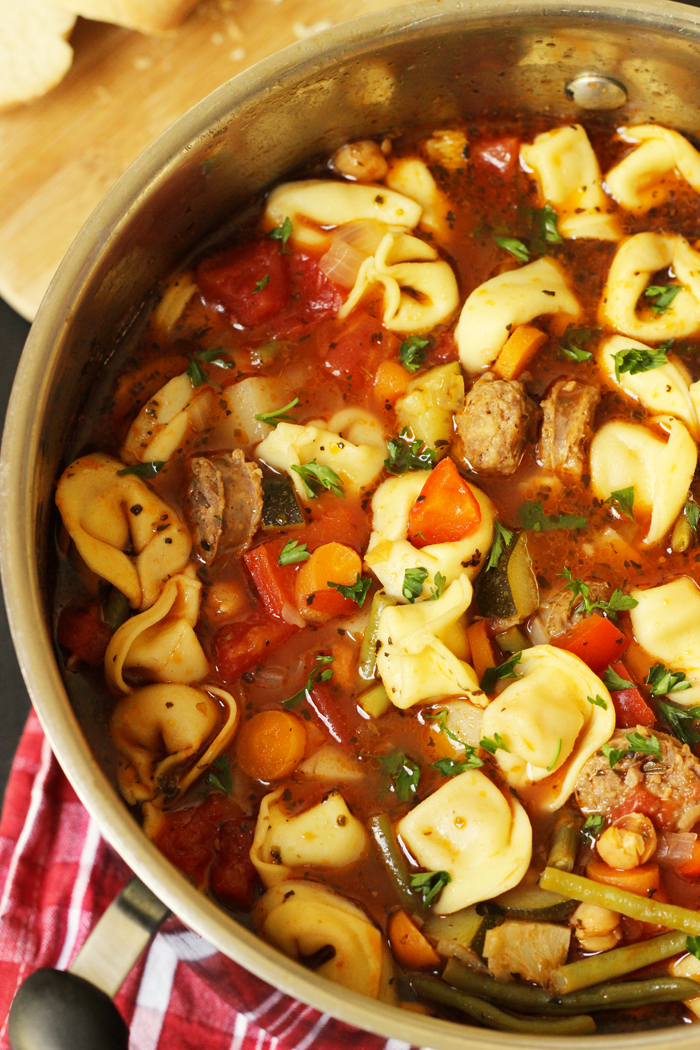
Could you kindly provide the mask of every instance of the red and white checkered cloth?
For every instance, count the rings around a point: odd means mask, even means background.
[[[61,771],[33,711],[25,728],[10,775],[0,827],[0,1050],[9,1050],[6,1015],[17,988],[32,971],[43,966],[67,968],[101,914],[131,876],[128,868],[103,838]],[[130,1050],[389,1050],[412,1050],[407,1043],[379,1038],[339,1022],[279,992],[220,953],[173,919],[162,928],[114,1000],[130,1027]]]

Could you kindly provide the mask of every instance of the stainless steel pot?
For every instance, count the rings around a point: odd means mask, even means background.
[[[700,136],[700,14],[692,7],[663,0],[558,0],[429,0],[352,21],[283,50],[221,87],[173,125],[127,171],[82,229],[55,277],[32,328],[16,380],[5,429],[0,470],[0,515],[3,580],[11,627],[27,686],[55,753],[83,803],[126,862],[177,916],[226,954],[282,990],[348,1022],[380,1034],[443,1050],[570,1045],[569,1039],[505,1035],[410,1014],[341,989],[300,967],[243,929],[190,884],[142,834],[90,750],[59,673],[50,635],[51,522],[55,479],[63,467],[67,443],[88,390],[118,339],[127,332],[148,294],[190,248],[211,233],[242,204],[289,172],[347,140],[421,123],[436,126],[459,116],[477,118],[488,111],[550,111],[572,121],[589,108],[608,108],[611,124],[654,120]],[[594,1038],[598,1047],[660,1048],[668,1045],[670,1033],[663,1030]],[[677,1050],[700,1046],[696,1028],[674,1029]]]

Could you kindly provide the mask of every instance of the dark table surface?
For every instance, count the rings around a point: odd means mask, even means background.
[[[30,703],[18,665],[9,631],[4,603],[0,602],[0,710],[2,714],[2,731],[0,735],[0,798],[4,792],[13,756],[30,707]],[[13,379],[30,324],[15,313],[4,301],[0,300],[0,426],[4,421]]]

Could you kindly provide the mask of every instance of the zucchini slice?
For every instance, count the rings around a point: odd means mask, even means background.
[[[519,622],[523,621],[539,607],[539,590],[528,547],[526,531],[521,531],[503,552],[497,565],[492,569],[482,571],[477,578],[475,590],[480,613],[484,616],[502,619],[510,619],[516,617]]]
[[[286,476],[272,476],[263,478],[262,482],[263,496],[262,529],[270,529],[304,524],[304,517],[299,506],[292,481]]]
[[[450,915],[442,916],[431,914],[422,928],[423,934],[435,941],[450,941],[481,956],[483,951],[485,937],[488,930],[500,925],[504,920],[504,915],[496,913],[480,914],[475,904]]]
[[[493,903],[503,910],[504,916],[510,919],[520,919],[533,921],[552,922],[564,921],[571,915],[578,905],[577,901],[571,900],[559,894],[541,889],[537,883],[529,883],[527,876],[523,883],[494,899]]]

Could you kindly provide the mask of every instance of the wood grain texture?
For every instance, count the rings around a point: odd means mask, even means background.
[[[165,36],[149,37],[110,24],[79,20],[71,38],[76,60],[64,81],[45,97],[25,107],[0,116],[0,295],[26,318],[32,319],[61,259],[90,213],[131,162],[172,122],[211,91],[247,67],[309,33],[320,23],[325,27],[364,13],[399,6],[404,0],[203,0],[183,25]]]

